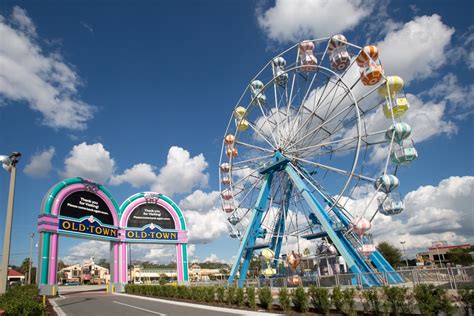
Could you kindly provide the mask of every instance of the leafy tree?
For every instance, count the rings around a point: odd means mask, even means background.
[[[446,255],[446,259],[448,259],[452,264],[459,265],[464,265],[462,266],[470,265],[473,263],[473,259],[469,252],[473,250],[470,249],[463,249],[459,248],[455,249],[450,249]]]
[[[67,267],[67,263],[66,265],[62,260],[59,260],[58,263],[58,270],[60,270],[66,267]]]
[[[402,256],[401,251],[397,248],[393,246],[386,242],[383,242],[379,244],[377,248],[381,253],[386,260],[394,267],[398,267],[400,264]]]
[[[97,265],[108,269],[110,270],[110,264],[106,259],[102,258],[98,261]]]

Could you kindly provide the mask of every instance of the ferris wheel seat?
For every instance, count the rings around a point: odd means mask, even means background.
[[[381,66],[372,64],[362,70],[361,73],[360,78],[363,84],[366,85],[374,85],[378,83],[383,78],[383,74],[384,72]]]
[[[394,147],[390,156],[392,162],[398,165],[404,165],[409,163],[414,160],[418,157],[418,154],[416,149],[412,140],[404,140],[398,144],[394,144]]]
[[[396,215],[400,213],[404,210],[404,204],[402,199],[399,193],[397,192],[392,192],[384,196],[379,196],[378,201],[379,205],[378,210],[381,214],[389,216],[394,215]]]
[[[249,126],[249,122],[247,120],[243,119],[236,121],[237,130],[240,132],[246,131],[247,130]]]
[[[266,96],[263,94],[261,93],[256,96],[254,94],[252,104],[255,105],[265,105],[266,103]]]
[[[265,239],[267,233],[267,229],[262,228],[260,227],[257,232],[257,238],[264,239]]]
[[[404,113],[408,111],[409,107],[409,105],[408,101],[406,97],[395,98],[395,100],[391,102],[393,102],[393,107],[388,100],[383,107],[383,111],[386,118],[391,118],[392,116],[392,112],[393,110],[393,115],[396,119],[404,115]]]
[[[277,74],[276,79],[275,77],[275,82],[279,85],[281,86],[286,85],[286,84],[288,80],[288,74],[286,73],[280,73],[282,74]]]
[[[331,61],[331,68],[337,71],[342,71],[346,69],[349,66],[350,62],[350,57],[347,51],[345,50],[332,54],[330,59]]]

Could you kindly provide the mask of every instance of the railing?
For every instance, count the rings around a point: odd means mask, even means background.
[[[457,289],[464,286],[474,286],[474,266],[469,267],[425,269],[399,270],[392,273],[397,273],[405,281],[395,286],[410,287],[414,287],[418,284],[432,284],[436,286],[451,289]],[[357,274],[340,274],[319,276],[316,274],[306,274],[297,276],[265,278],[250,278],[246,280],[245,286],[262,287],[266,286],[278,288],[281,287],[296,287],[300,285],[306,286],[315,285],[319,287],[333,287],[337,286],[346,287],[362,287],[362,276]],[[191,282],[191,285],[228,285],[226,280],[217,280],[213,281],[199,281]],[[363,275],[372,275],[383,281],[383,285],[390,285],[388,282],[390,273],[375,272],[377,273],[366,273]],[[237,279],[234,283],[237,285]]]

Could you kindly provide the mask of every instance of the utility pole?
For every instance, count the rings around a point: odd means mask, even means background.
[[[31,240],[30,241],[30,255],[29,260],[28,277],[28,284],[31,284],[31,276],[32,262],[33,244],[34,237],[34,233],[31,233],[30,236]]]

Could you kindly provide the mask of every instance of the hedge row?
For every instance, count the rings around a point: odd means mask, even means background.
[[[42,315],[44,308],[40,298],[38,289],[36,285],[29,285],[27,286],[14,286],[9,289],[6,293],[0,296],[0,310],[4,310],[4,315]]]
[[[306,291],[302,286],[292,290],[285,288],[279,289],[278,298],[280,308],[285,311],[294,310],[298,312],[307,312],[312,307],[314,311],[323,314],[328,314],[332,310],[349,315],[356,315],[356,301],[361,302],[365,313],[376,315],[408,315],[414,313],[414,308],[417,304],[421,315],[436,315],[440,313],[448,315],[455,315],[456,309],[445,289],[436,288],[432,285],[420,284],[413,291],[400,287],[384,287],[380,289],[373,288],[359,291],[353,288],[342,289],[338,287],[331,289],[310,286]],[[264,287],[257,290],[251,287],[244,289],[233,287],[201,286],[143,285],[126,285],[126,293],[169,298],[186,299],[204,303],[222,303],[232,306],[245,306],[255,309],[257,305],[257,296],[260,307],[268,310],[272,309],[273,296],[270,288]],[[474,292],[472,288],[467,288],[459,291],[459,301],[466,311],[474,305]]]

